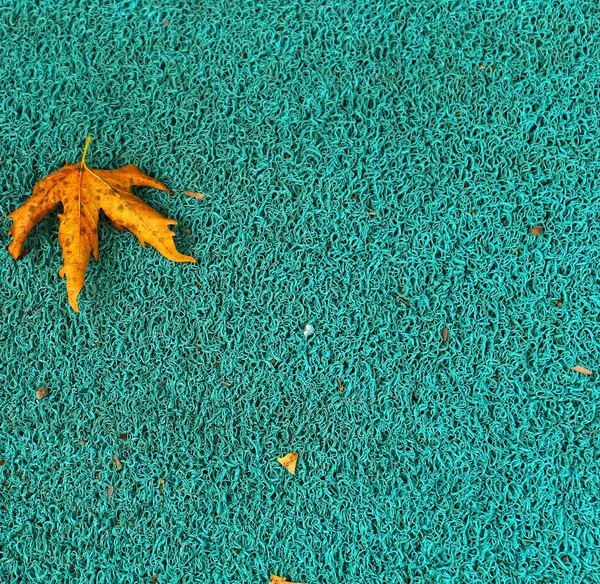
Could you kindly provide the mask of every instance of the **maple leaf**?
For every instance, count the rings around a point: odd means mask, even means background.
[[[168,259],[178,262],[195,262],[195,258],[178,253],[173,240],[174,234],[168,227],[178,223],[162,215],[131,192],[132,186],[146,186],[169,192],[166,186],[145,174],[132,164],[113,170],[95,170],[87,166],[84,160],[92,137],[87,137],[81,163],[69,164],[40,180],[34,187],[32,196],[20,207],[8,216],[14,221],[9,233],[13,238],[7,250],[17,260],[23,257],[23,245],[32,228],[61,202],[63,207],[63,213],[58,215],[60,222],[58,236],[63,254],[63,265],[59,272],[60,277],[66,276],[68,300],[74,311],[79,312],[77,298],[84,285],[84,278],[91,254],[98,260],[98,224],[100,208],[119,230],[127,229],[135,235],[144,248],[147,242]]]

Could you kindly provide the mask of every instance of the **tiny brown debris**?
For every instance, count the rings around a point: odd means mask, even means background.
[[[411,306],[411,304],[405,299],[401,297],[397,294],[393,294],[394,298],[398,301],[405,305],[406,307],[410,308]]]
[[[117,471],[121,471],[123,467],[121,462],[118,456],[114,455],[113,458],[113,463],[117,470]]]
[[[6,464],[6,461],[4,460],[0,460],[0,467]]]
[[[561,300],[557,300],[559,301],[555,301],[557,302],[555,303],[557,307],[561,307],[563,305],[563,301]]]
[[[578,373],[585,375],[592,376],[593,372],[587,368],[579,365],[576,366],[572,367],[571,366],[571,370]]]
[[[444,327],[442,331],[442,342],[445,343],[447,342],[448,338],[449,331],[448,327]]]
[[[129,438],[130,437],[129,433],[121,433],[120,436],[121,439],[125,440]]]
[[[230,382],[224,381],[220,381],[220,384],[228,388],[231,387],[232,384]]]
[[[277,459],[280,464],[285,468],[292,474],[295,475],[295,471],[298,458],[298,452],[291,452],[286,455]]]
[[[345,387],[342,382],[340,378],[337,378],[338,391],[343,392],[345,391]]]
[[[48,393],[48,389],[44,387],[40,387],[36,392],[35,395],[38,400],[41,400],[47,397]]]
[[[204,200],[205,197],[203,193],[187,191],[184,191],[185,194],[191,197],[193,197],[199,200]]]
[[[166,480],[161,478],[159,482],[159,493],[162,495],[164,492],[164,485],[166,481],[164,481]]]
[[[542,225],[539,225],[532,227],[529,229],[529,233],[534,236],[539,236],[543,234],[545,230],[545,229]]]
[[[168,18],[164,18],[162,22],[164,26],[165,25],[169,25],[170,21]]]
[[[111,485],[107,487],[107,496],[109,501],[110,501],[114,493],[114,486]]]

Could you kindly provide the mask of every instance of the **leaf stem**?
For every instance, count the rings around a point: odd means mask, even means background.
[[[87,136],[84,148],[83,155],[81,160],[80,167],[83,167],[85,163],[85,160],[92,137],[91,136]]]

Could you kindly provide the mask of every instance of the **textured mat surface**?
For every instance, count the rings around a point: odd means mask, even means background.
[[[600,111],[600,8],[596,2],[292,1],[160,2],[40,1],[4,0],[0,5],[0,207],[3,217],[25,201],[37,179],[79,158],[86,134],[95,136],[87,162],[102,169],[132,163],[173,188],[174,196],[142,188],[139,196],[178,222],[176,245],[199,260],[197,265],[174,264],[102,221],[99,262],[90,265],[77,317],[67,305],[55,213],[42,222],[29,239],[30,254],[17,264],[7,253],[9,221],[1,223],[0,306],[0,582],[193,583],[264,583],[272,572],[305,583],[600,583],[599,387],[596,377],[572,372],[575,364],[599,371]],[[287,473],[275,459],[292,450],[301,452],[296,478]],[[204,192],[204,202],[184,196],[183,190]],[[44,386],[49,396],[38,402],[34,391]],[[534,237],[528,229],[541,223],[545,233]]]

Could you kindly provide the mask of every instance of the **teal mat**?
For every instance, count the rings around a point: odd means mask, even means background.
[[[178,221],[176,246],[199,261],[194,265],[172,263],[103,220],[100,226],[100,262],[91,262],[77,315],[67,305],[55,213],[39,224],[28,240],[29,255],[17,263],[7,253],[9,221],[1,222],[0,287],[0,583],[266,583],[271,573],[308,583],[600,583],[600,438],[598,378],[570,371],[574,365],[600,369],[600,8],[597,2],[298,1],[5,1],[0,3],[0,212],[4,217],[25,201],[38,179],[80,156],[86,134],[94,137],[87,161],[94,168],[112,168],[132,162],[173,189],[173,195],[143,188],[137,192],[156,209]],[[301,453],[295,478],[275,459],[294,449]],[[204,202],[184,195],[183,190],[203,192]],[[36,400],[37,388],[48,387],[48,398]],[[546,230],[537,237],[528,230],[538,224]]]

